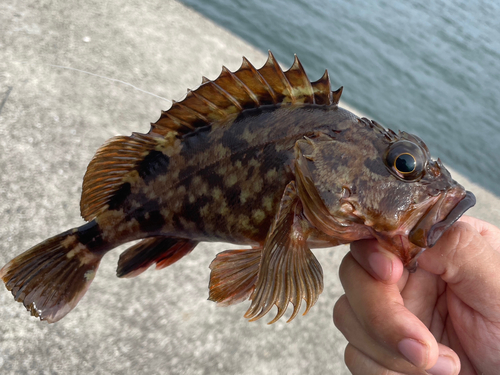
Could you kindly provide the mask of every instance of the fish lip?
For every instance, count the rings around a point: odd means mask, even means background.
[[[432,247],[438,241],[442,234],[462,216],[469,208],[473,207],[476,203],[476,199],[474,194],[470,191],[466,191],[466,195],[452,210],[443,221],[437,223],[432,226],[427,237],[428,247]]]
[[[469,191],[465,191],[462,186],[458,185],[442,194],[436,203],[426,212],[409,233],[409,241],[421,248],[429,248],[435,245],[444,232],[452,226],[467,210],[475,205],[476,199],[473,193]],[[447,215],[442,219],[443,213]]]

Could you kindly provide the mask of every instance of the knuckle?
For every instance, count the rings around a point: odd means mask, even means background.
[[[333,313],[333,318],[334,324],[341,332],[345,326],[346,317],[347,317],[350,312],[349,303],[345,294],[344,293],[337,301],[334,306]]]
[[[389,322],[387,315],[382,313],[378,310],[371,309],[367,309],[365,312],[364,318],[361,323],[365,330],[367,332],[373,337],[379,337],[385,333],[387,333],[386,329]]]
[[[342,283],[346,281],[348,276],[352,270],[355,261],[351,253],[350,251],[343,259],[340,265],[339,270],[339,277]]]

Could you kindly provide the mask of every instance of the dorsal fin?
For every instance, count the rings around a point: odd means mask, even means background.
[[[176,139],[197,129],[224,120],[249,108],[257,108],[263,105],[301,105],[306,104],[337,105],[343,88],[332,93],[327,70],[317,82],[310,82],[297,56],[289,70],[283,72],[271,51],[265,64],[258,70],[244,57],[240,68],[233,73],[224,66],[218,78],[212,81],[204,77],[200,86],[194,91],[188,90],[186,97],[180,102],[173,101],[170,109],[162,111],[160,119],[152,125],[148,134],[133,133],[131,137],[121,136],[112,138],[99,149],[87,168],[83,183],[81,205],[81,213],[85,220],[90,220],[126,195],[126,176],[140,167],[143,160],[152,161],[160,166],[168,163],[168,155],[160,155],[160,151],[153,152],[157,146],[173,145]]]
[[[331,88],[329,76],[327,69],[324,73],[320,79],[316,81],[311,83],[314,93],[315,103],[319,105],[329,105],[333,104],[332,91],[331,93],[330,86]]]
[[[164,136],[170,131],[174,131],[178,134],[185,134],[190,132],[195,128],[202,127],[218,121],[222,121],[231,115],[236,114],[248,108],[256,108],[262,105],[275,104],[289,104],[298,105],[303,104],[336,105],[341,94],[341,89],[331,93],[328,71],[316,82],[310,82],[297,56],[289,70],[283,72],[271,51],[263,67],[258,70],[244,57],[241,67],[233,73],[223,66],[220,76],[212,81],[204,77],[200,86],[195,91],[190,91],[182,101],[173,103],[170,109],[162,113],[160,118],[156,123],[152,124],[150,132]]]
[[[132,136],[117,136],[112,138],[99,148],[94,157],[89,164],[83,181],[82,190],[82,196],[80,204],[81,214],[84,219],[88,221],[95,217],[106,208],[111,199],[124,183],[124,178],[129,172],[133,171],[141,160],[152,150],[158,145],[158,140],[164,141],[160,138],[133,132]]]

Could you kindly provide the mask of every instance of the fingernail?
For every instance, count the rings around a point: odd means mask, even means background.
[[[398,349],[403,356],[414,365],[420,368],[424,367],[427,363],[428,359],[428,347],[422,343],[416,340],[407,338],[400,341],[398,345]]]
[[[433,375],[455,375],[456,373],[456,368],[455,363],[453,359],[447,356],[439,356],[437,361],[435,365],[431,368],[425,371],[430,374]]]
[[[373,271],[380,279],[384,281],[389,280],[392,274],[392,260],[385,255],[379,252],[372,252],[368,257],[368,262]]]

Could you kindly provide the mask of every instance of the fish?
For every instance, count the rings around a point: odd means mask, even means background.
[[[240,68],[233,72],[223,66],[221,74],[214,81],[203,77],[201,85],[161,114],[148,133],[113,137],[97,150],[84,175],[80,208],[85,224],[49,238],[11,260],[0,271],[0,277],[17,302],[21,302],[32,315],[50,323],[57,322],[75,308],[90,286],[104,255],[118,245],[139,240],[120,255],[116,276],[124,278],[135,277],[154,265],[161,270],[189,254],[202,241],[241,244],[241,249],[221,251],[210,264],[209,299],[222,307],[250,300],[250,306],[243,317],[252,321],[262,318],[276,306],[277,312],[270,324],[280,319],[291,304],[294,308],[288,322],[297,316],[303,303],[307,314],[323,290],[323,270],[311,249],[330,247],[363,239],[376,239],[398,256],[410,271],[416,270],[418,256],[437,242],[440,237],[475,201],[474,195],[454,180],[440,159],[433,160],[425,143],[417,136],[401,131],[395,132],[372,120],[358,116],[338,105],[344,87],[332,92],[328,71],[317,81],[311,82],[297,56],[289,70],[283,71],[270,51],[267,62],[258,70],[244,57]]]

